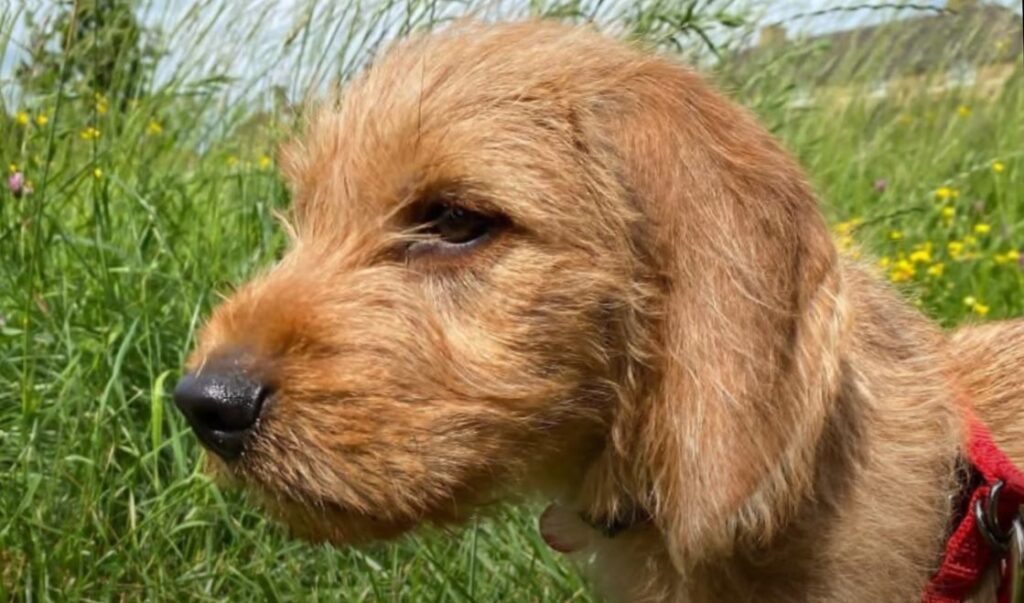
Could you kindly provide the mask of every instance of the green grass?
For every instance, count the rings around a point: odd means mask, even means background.
[[[760,111],[764,121],[774,129],[807,170],[820,193],[824,209],[833,224],[840,247],[871,262],[927,314],[947,327],[970,321],[1015,317],[1024,314],[1024,271],[1018,255],[1024,248],[1024,95],[1021,64],[1018,59],[1013,77],[998,96],[985,97],[963,89],[938,97],[922,94],[898,101],[856,101],[848,105],[826,103],[807,109],[777,108]],[[739,100],[764,101],[759,93]]]
[[[0,112],[0,161],[27,175],[35,191],[20,198],[0,193],[0,600],[156,600],[531,601],[592,601],[581,579],[536,537],[533,512],[503,508],[455,536],[428,533],[362,551],[342,551],[296,542],[262,519],[240,494],[215,488],[200,472],[200,450],[167,398],[197,325],[226,289],[279,254],[283,240],[272,215],[287,206],[287,193],[270,160],[277,140],[294,129],[296,117],[285,110],[264,110],[257,119],[253,102],[272,105],[265,91],[240,100],[216,70],[201,72],[197,55],[193,65],[174,71],[136,103],[111,94],[105,99],[71,83],[29,97],[7,88]],[[983,99],[963,93],[882,103],[861,102],[794,110],[782,102],[792,90],[784,68],[759,82],[735,81],[725,70],[717,77],[736,99],[754,108],[808,169],[832,222],[845,224],[867,255],[891,258],[882,275],[898,273],[901,252],[915,273],[895,275],[924,311],[946,325],[1024,314],[1024,270],[1007,253],[1024,248],[1024,98],[1019,60],[1015,78],[998,97]],[[310,29],[311,17],[279,35],[288,42],[255,54],[268,73],[293,59],[312,67],[288,86],[300,91],[348,74],[379,39],[356,32],[405,29],[382,25],[393,13],[367,11],[339,31]],[[166,29],[174,44],[202,46],[209,19]],[[412,4],[409,28],[440,17],[429,4]],[[197,9],[201,14],[230,13],[227,7],[210,1]],[[0,11],[0,49],[11,16]],[[930,241],[929,258],[910,254]],[[935,195],[943,186],[957,193],[944,200]],[[235,44],[243,44],[248,34],[239,26]],[[965,244],[953,258],[949,242]],[[634,27],[651,35],[648,20]],[[927,274],[939,262],[942,276]],[[884,178],[883,193],[872,184]]]

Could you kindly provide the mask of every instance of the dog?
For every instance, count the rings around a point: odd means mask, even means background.
[[[541,22],[490,25],[464,23],[399,43],[311,118],[307,134],[284,148],[279,161],[293,193],[288,252],[274,267],[242,286],[217,308],[202,329],[174,398],[210,456],[212,473],[241,485],[299,537],[345,545],[397,537],[421,524],[457,525],[496,502],[534,496],[553,501],[540,526],[551,546],[586,559],[606,596],[625,602],[774,601],[856,602],[920,600],[957,516],[967,413],[976,414],[1014,463],[1024,463],[1024,321],[985,325],[945,334],[864,265],[838,254],[805,174],[754,118],[681,66],[587,29]],[[977,601],[994,595],[982,584]]]

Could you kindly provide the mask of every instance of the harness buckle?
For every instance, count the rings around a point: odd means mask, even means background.
[[[1009,528],[1004,531],[998,524],[998,506],[999,496],[1005,484],[1002,480],[997,480],[991,487],[984,505],[981,499],[976,500],[973,510],[979,532],[985,541],[1002,556],[1006,555],[1003,567],[1009,603],[1024,603],[1024,505],[1020,506]]]
[[[1008,534],[1009,546],[1009,555],[1005,569],[1008,580],[1008,585],[1009,603],[1024,603],[1024,507],[1020,507],[1012,523]]]
[[[1010,539],[1010,533],[1002,530],[998,523],[998,503],[999,495],[1004,485],[1003,480],[998,480],[991,486],[984,506],[980,498],[975,501],[973,511],[979,532],[985,541],[994,549],[999,552],[1004,553],[1008,550]]]

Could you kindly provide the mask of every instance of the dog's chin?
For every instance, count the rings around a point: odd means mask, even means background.
[[[285,492],[262,482],[235,463],[227,463],[208,452],[204,469],[214,482],[223,487],[240,489],[275,521],[285,527],[291,536],[315,543],[327,543],[337,546],[360,545],[395,539],[416,528],[422,521],[420,517],[400,517],[393,514],[373,514],[348,508],[334,501],[316,498],[305,493]],[[448,518],[443,523],[449,523],[454,518]]]
[[[250,488],[254,497],[269,516],[286,527],[291,536],[316,543],[329,543],[335,546],[350,546],[395,539],[415,528],[417,523],[414,519],[377,516],[349,510],[330,502],[316,502],[311,504],[285,498],[277,494]]]

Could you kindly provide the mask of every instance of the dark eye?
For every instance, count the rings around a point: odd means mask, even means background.
[[[425,236],[423,240],[412,243],[409,248],[410,253],[438,252],[455,253],[470,249],[487,240],[501,224],[501,219],[449,203],[437,203],[429,206],[421,215],[416,233]]]
[[[451,244],[462,244],[470,242],[487,234],[492,226],[492,220],[487,216],[458,206],[446,204],[439,204],[428,210],[424,226],[424,231],[435,236],[443,242]]]

